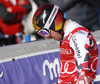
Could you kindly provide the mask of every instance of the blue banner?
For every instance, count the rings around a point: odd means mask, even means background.
[[[59,58],[60,60],[59,52],[52,52],[54,53],[49,53],[33,56],[27,57],[20,59],[14,60],[14,59],[11,61],[0,63],[0,84],[55,84],[57,82],[57,78],[59,74],[58,75],[59,71]]]
[[[98,60],[97,72],[97,76],[94,84],[100,84],[100,64],[99,66],[100,62],[100,44],[98,44],[99,57]]]
[[[60,65],[59,63],[60,55],[59,51],[56,51],[52,52],[45,52],[44,54],[32,55],[16,59],[13,59],[9,61],[5,60],[6,61],[1,61],[0,66],[0,84],[56,84],[58,76],[59,76],[59,69],[60,71],[59,65]],[[100,66],[98,66],[97,69],[97,76],[100,75]],[[95,82],[95,84],[100,84],[100,78],[98,78]],[[100,57],[99,55],[99,60],[98,64],[100,64]],[[98,45],[99,51],[100,51],[100,45]],[[100,52],[99,53],[100,56]]]

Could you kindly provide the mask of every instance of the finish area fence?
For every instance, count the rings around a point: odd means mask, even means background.
[[[59,62],[60,57],[59,48],[59,43],[58,41],[50,40],[40,40],[42,41],[27,42],[29,43],[18,44],[9,46],[1,47],[0,50],[0,84],[56,84],[58,76],[59,76],[60,64],[60,60]],[[96,79],[95,80],[95,84],[100,84],[100,65],[99,67],[100,61],[100,31],[96,31],[94,32],[93,33],[94,37],[97,42],[99,50],[99,59],[98,63]]]

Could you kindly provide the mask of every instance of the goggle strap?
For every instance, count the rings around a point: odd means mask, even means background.
[[[44,24],[44,28],[48,29],[48,31],[50,27],[57,13],[59,9],[60,8],[56,5],[54,5],[53,9],[45,25]]]

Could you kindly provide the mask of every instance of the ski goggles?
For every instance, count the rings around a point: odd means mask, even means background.
[[[45,38],[48,38],[50,34],[50,30],[49,30],[51,25],[53,21],[56,16],[57,12],[58,12],[59,8],[58,6],[54,5],[54,7],[45,25],[43,25],[45,26],[36,32],[41,36]]]
[[[37,32],[41,37],[48,38],[50,34],[49,30],[48,30],[44,28],[37,31]]]

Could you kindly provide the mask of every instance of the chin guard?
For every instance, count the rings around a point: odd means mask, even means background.
[[[58,31],[62,36],[62,39],[64,35],[64,31],[62,29]]]

